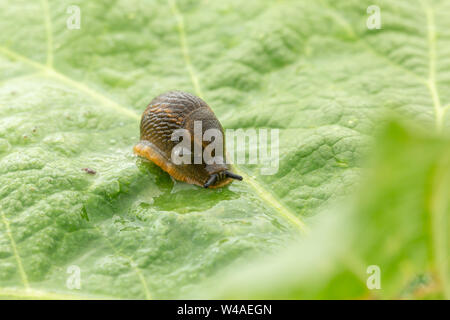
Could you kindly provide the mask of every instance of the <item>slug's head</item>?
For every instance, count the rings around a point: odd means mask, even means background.
[[[222,184],[225,180],[230,179],[243,180],[242,176],[233,173],[227,170],[217,172],[210,175],[207,181],[203,186],[204,188],[208,188],[208,187],[217,185],[218,186]]]

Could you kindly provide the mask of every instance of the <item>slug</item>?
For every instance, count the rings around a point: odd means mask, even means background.
[[[231,172],[229,166],[225,160],[225,145],[223,128],[212,110],[202,99],[191,94],[179,91],[172,91],[160,95],[152,100],[143,113],[140,125],[140,140],[134,147],[134,153],[153,162],[177,180],[207,188],[215,188],[224,186],[230,183],[235,179],[242,181],[242,177]],[[178,141],[173,141],[173,132],[178,129],[186,129],[192,138],[191,150],[195,150],[194,143],[201,145],[202,154],[208,143],[203,140],[199,142],[194,136],[194,125],[198,125],[200,121],[202,138],[206,130],[211,129],[219,130],[222,136],[223,160],[208,165],[202,156],[201,161],[177,164],[172,159],[172,152]],[[194,157],[192,152],[190,157]]]

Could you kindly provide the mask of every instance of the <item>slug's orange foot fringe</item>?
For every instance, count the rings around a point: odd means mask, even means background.
[[[170,175],[177,180],[192,184],[199,184],[194,181],[183,175],[177,168],[170,160],[165,158],[158,149],[158,148],[151,143],[147,141],[141,141],[132,148],[135,154],[144,158],[154,163]]]

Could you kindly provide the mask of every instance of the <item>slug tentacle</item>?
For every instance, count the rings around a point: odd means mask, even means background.
[[[241,181],[243,180],[243,177],[241,176],[228,171],[225,171],[225,175],[230,178],[235,179]]]
[[[213,174],[204,185],[204,186],[202,187],[207,188],[211,185],[215,183],[218,177],[218,174]]]

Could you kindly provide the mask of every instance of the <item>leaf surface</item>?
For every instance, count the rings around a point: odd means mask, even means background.
[[[336,5],[333,1],[194,1],[28,1],[2,1],[0,8],[0,149],[0,295],[8,297],[62,297],[165,298],[184,297],[229,264],[247,261],[257,254],[277,251],[308,228],[308,219],[334,200],[348,193],[360,175],[360,158],[367,148],[383,111],[392,110],[404,117],[416,119],[431,130],[445,131],[449,125],[448,106],[450,102],[449,83],[449,5],[443,1],[408,3],[380,2],[383,26],[381,30],[367,30],[366,25],[368,2],[355,0]],[[200,95],[213,109],[226,129],[276,128],[280,130],[280,160],[278,173],[270,176],[260,175],[261,165],[242,165],[237,168],[246,181],[218,190],[206,190],[173,181],[158,168],[132,156],[132,146],[139,138],[138,125],[141,112],[154,96],[174,88]],[[74,3],[81,8],[81,29],[67,29],[67,8]],[[74,265],[81,269],[81,290],[69,290],[67,268]],[[96,175],[87,174],[82,168],[95,169]]]

